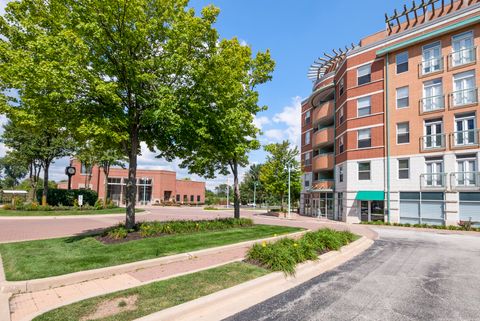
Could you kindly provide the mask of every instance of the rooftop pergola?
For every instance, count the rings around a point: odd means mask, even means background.
[[[332,53],[324,53],[322,57],[317,58],[314,62],[310,67],[308,73],[308,78],[313,81],[315,81],[320,78],[324,75],[336,69],[339,63],[345,58],[347,53],[354,49],[358,47],[358,46],[352,43],[350,47],[346,46],[345,45],[345,49],[340,48],[338,49],[333,49]]]

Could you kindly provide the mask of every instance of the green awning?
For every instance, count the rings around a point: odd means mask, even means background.
[[[382,201],[385,199],[385,195],[384,191],[358,191],[356,196],[356,200],[374,201],[379,200],[377,201]]]

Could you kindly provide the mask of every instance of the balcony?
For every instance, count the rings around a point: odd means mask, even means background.
[[[328,153],[330,154],[321,154],[315,157],[313,161],[313,171],[333,170],[334,164],[334,158],[333,153]]]
[[[455,68],[476,63],[476,54],[477,50],[475,46],[471,48],[466,48],[452,53],[448,55],[449,67],[451,68]]]
[[[450,174],[450,182],[452,189],[457,190],[478,190],[480,187],[480,172],[455,172]]]
[[[420,141],[421,145],[421,151],[423,152],[436,151],[445,149],[445,134],[443,133],[439,133],[441,134],[437,134],[422,136]]]
[[[420,175],[420,186],[422,190],[445,190],[446,188],[446,181],[447,173],[425,173]]]
[[[424,77],[429,75],[432,74],[438,73],[443,71],[444,69],[443,57],[437,57],[428,60],[422,61],[419,65],[419,77]]]
[[[334,110],[334,106],[333,99],[329,101],[324,103],[318,107],[314,109],[313,114],[313,123],[317,123],[319,122],[321,123],[333,120]]]
[[[450,133],[451,142],[450,140],[451,148],[459,148],[478,147],[479,145],[479,129],[471,129],[473,130],[468,130],[455,132],[451,134]]]
[[[472,89],[468,89],[456,91],[451,93],[450,96],[450,104],[451,108],[457,108],[474,105],[478,104],[478,89],[476,88],[470,88]]]
[[[432,112],[445,110],[445,96],[443,95],[438,95],[436,96],[426,97],[420,100],[420,109],[422,114]]]
[[[334,128],[332,127],[327,127],[319,130],[314,133],[313,138],[313,146],[315,147],[328,145],[332,145],[334,142]]]
[[[334,186],[334,181],[333,179],[331,180],[322,180],[314,181],[313,185],[312,186],[312,190],[317,190],[315,191],[322,190],[333,190]]]

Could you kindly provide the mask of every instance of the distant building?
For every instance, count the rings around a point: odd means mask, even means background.
[[[379,17],[379,22],[386,22],[386,28],[363,39],[357,44],[336,50],[315,61],[308,72],[313,84],[312,94],[302,103],[302,138],[303,188],[301,196],[301,213],[305,215],[321,216],[353,223],[376,220],[416,224],[442,224],[451,225],[470,220],[480,222],[479,117],[478,81],[480,70],[478,62],[478,48],[480,44],[480,3],[476,1],[423,1],[419,5],[407,6],[402,10],[395,10],[393,16]]]
[[[164,202],[174,202],[180,204],[203,204],[205,201],[205,182],[201,182],[188,180],[180,180],[176,178],[176,172],[164,170],[151,170],[137,169],[137,204],[142,205],[162,204]],[[111,200],[118,205],[125,205],[125,193],[128,174],[128,169],[124,169],[116,167],[111,167],[109,175],[108,182],[105,181],[105,176],[102,168],[95,166],[92,168],[87,168],[77,160],[72,160],[72,166],[76,168],[76,174],[72,176],[71,189],[78,189],[86,188],[89,172],[91,176],[89,188],[96,191],[100,198],[104,198],[105,184],[108,184],[108,193],[107,198]],[[57,187],[67,189],[67,183],[62,181]]]

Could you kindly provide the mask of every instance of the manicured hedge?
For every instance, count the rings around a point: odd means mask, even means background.
[[[74,206],[75,200],[78,200],[78,195],[83,195],[83,205],[87,205],[94,206],[98,198],[98,195],[95,191],[82,189],[78,190],[73,190],[57,189],[49,188],[47,195],[47,203],[52,206],[56,206],[60,205],[67,206]],[[39,189],[37,192],[37,199],[40,204],[42,197],[43,189]]]

